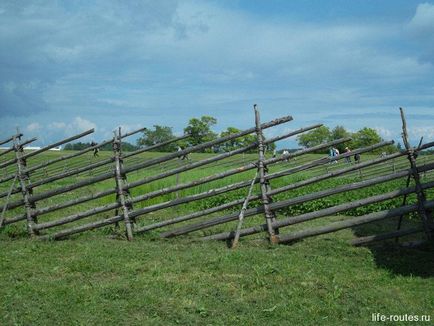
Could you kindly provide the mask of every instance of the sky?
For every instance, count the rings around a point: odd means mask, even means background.
[[[375,128],[384,139],[400,140],[401,126],[399,107],[405,108],[411,141],[415,145],[423,135],[425,142],[434,141],[434,2],[403,0],[378,1],[374,0],[288,1],[283,0],[169,1],[72,1],[2,1],[0,8],[0,139],[12,135],[17,125],[27,138],[38,137],[37,145],[44,145],[94,127],[96,132],[82,141],[99,141],[112,137],[112,131],[120,125],[125,132],[158,124],[172,127],[175,134],[181,134],[189,119],[206,115],[217,117],[218,123],[214,129],[219,132],[231,126],[242,129],[254,126],[253,104],[258,104],[263,122],[291,114],[295,121],[266,131],[266,136],[273,136],[308,125],[323,123],[331,128],[339,124],[353,132],[365,127]],[[279,147],[297,147],[295,139],[280,141]]]

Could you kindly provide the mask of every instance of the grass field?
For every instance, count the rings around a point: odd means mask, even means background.
[[[1,249],[0,258],[0,325],[110,324],[133,325],[189,325],[193,324],[226,325],[299,324],[306,325],[329,324],[369,324],[372,313],[430,315],[434,320],[434,247],[428,244],[417,248],[403,248],[392,241],[361,248],[351,247],[347,241],[353,237],[396,227],[396,219],[385,222],[343,231],[302,241],[292,245],[269,246],[263,234],[243,239],[238,250],[229,250],[225,243],[195,241],[196,236],[235,228],[236,222],[193,233],[190,237],[160,240],[156,231],[136,237],[134,241],[129,243],[118,236],[110,227],[75,236],[63,241],[49,242],[34,241],[26,238],[25,222],[9,225],[0,232]],[[131,194],[137,195],[171,185],[196,179],[253,161],[257,155],[247,154],[233,157],[207,167],[197,169],[172,177],[135,188]],[[243,189],[214,198],[155,212],[140,218],[137,224],[144,225],[242,197],[247,192]],[[384,192],[405,185],[405,179],[357,192],[337,195],[309,206],[299,206],[279,212],[279,217]],[[38,208],[115,186],[112,179],[85,189],[81,189],[39,202]],[[276,200],[287,198],[359,180],[360,175],[354,173],[347,177],[276,196]],[[179,197],[250,178],[255,174],[253,170],[225,179],[178,192]],[[108,196],[95,201],[41,216],[40,221],[50,220],[113,201],[115,196]],[[343,162],[272,181],[273,188],[343,167]],[[175,160],[159,166],[129,174],[127,180],[132,181],[187,163]],[[80,166],[109,156],[110,152],[101,152],[101,158],[94,159],[90,155],[73,161],[67,166],[59,164],[48,168],[47,175]],[[89,178],[88,172],[36,188],[36,193]],[[345,214],[321,219],[281,230],[285,232],[347,218]],[[310,155],[290,162],[271,167],[271,173],[319,157]],[[371,169],[363,172],[363,178],[393,171],[392,164],[384,164],[383,170]],[[173,193],[134,206],[140,207],[175,198],[177,194]],[[125,162],[127,166],[162,154],[150,153]],[[255,225],[264,221],[261,215],[246,220],[245,225]],[[112,211],[78,222],[83,223],[114,215]],[[65,153],[51,152],[36,158],[43,161]],[[191,160],[196,161],[210,154],[193,154]],[[108,171],[107,167],[90,173],[94,175]],[[8,217],[21,213],[19,209],[8,213]],[[0,188],[3,193],[10,184],[3,183]],[[35,180],[44,177],[44,172],[34,176]],[[411,225],[415,220],[406,219],[405,223]],[[401,161],[397,160],[395,168],[399,169]],[[431,180],[433,175],[428,175],[425,180]],[[19,193],[12,198],[21,198]]]

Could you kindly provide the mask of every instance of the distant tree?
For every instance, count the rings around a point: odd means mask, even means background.
[[[297,136],[297,140],[299,145],[303,147],[311,147],[319,145],[328,141],[331,137],[331,133],[329,128],[325,126],[321,126],[321,127],[315,129]],[[322,153],[329,151],[326,149],[320,152],[324,152]]]
[[[369,146],[380,142],[383,141],[383,140],[377,132],[377,131],[371,128],[365,127],[352,134],[352,140],[351,144],[352,148],[357,148]]]
[[[122,151],[127,152],[129,152],[137,150],[139,147],[128,142],[123,142],[122,141],[121,146]]]
[[[266,145],[266,151],[270,153],[271,154],[273,153],[276,148],[276,144],[274,143],[270,143]],[[265,140],[265,137],[264,138]]]
[[[143,136],[137,140],[137,146],[141,147],[147,146],[145,147],[151,146],[168,141],[175,138],[172,132],[172,128],[167,126],[154,125],[154,130],[146,128],[143,132]],[[176,150],[176,144],[172,143],[158,148],[153,151],[166,152],[172,152]]]
[[[68,143],[70,144],[66,144],[63,149],[64,150],[72,150],[72,146],[73,148],[72,144]]]
[[[224,143],[219,146],[219,151],[223,152],[227,152],[233,150],[242,146],[242,140],[239,138],[235,138]],[[240,130],[234,127],[229,127],[224,131],[220,132],[220,137],[226,137],[239,132]]]
[[[69,143],[65,145],[64,150],[82,150],[87,148],[91,146],[90,143],[76,142],[78,143]]]
[[[218,147],[218,151],[222,152],[226,152],[239,148],[247,146],[255,142],[256,140],[256,136],[254,135],[249,135],[251,134],[243,136],[233,139],[232,139],[222,144]],[[220,132],[220,137],[224,137],[232,135],[241,132],[239,131],[242,131],[237,128],[233,127],[229,127],[224,131]],[[253,149],[248,151],[249,152],[254,152],[257,150]]]
[[[87,142],[88,143],[78,142],[76,143],[70,143],[66,145],[65,144],[64,150],[77,150],[77,151],[85,149],[91,147],[91,143]],[[138,149],[138,147],[134,145],[127,142],[122,142],[122,150],[125,151],[133,151]],[[112,145],[113,144],[109,143],[99,148],[102,151],[112,151],[113,149]]]
[[[384,141],[384,140],[378,133],[375,129],[365,127],[351,135],[352,140],[350,145],[352,149],[369,146]],[[388,154],[396,152],[401,149],[401,145],[398,143],[396,146],[395,144],[384,146],[373,151],[375,153],[380,153],[384,152]]]
[[[211,141],[217,138],[217,134],[211,130],[211,127],[217,123],[217,119],[213,117],[209,116],[203,116],[199,119],[195,118],[190,119],[188,126],[184,128],[184,132],[190,134],[190,136],[187,140],[187,144],[190,146],[195,146],[202,143],[206,142]],[[211,152],[213,150],[209,148],[204,150],[207,152]]]
[[[338,125],[331,131],[329,141],[336,140],[343,138],[350,137],[351,135],[351,133],[346,130],[343,126]],[[342,154],[345,150],[345,146],[346,147],[349,145],[347,143],[344,143],[336,145],[336,147]]]

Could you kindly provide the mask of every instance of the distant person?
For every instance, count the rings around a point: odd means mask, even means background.
[[[332,147],[331,152],[332,156],[331,154],[332,158],[336,158],[340,154],[338,149],[334,147]],[[332,163],[335,163],[336,165],[337,161],[336,159],[332,161],[334,162]]]
[[[275,158],[276,156],[276,149],[274,149],[273,152],[273,156],[271,157]]]
[[[352,164],[351,163],[351,154],[350,156],[351,151],[348,146],[347,148],[346,146],[345,150],[345,154],[349,155],[345,157],[346,163]]]
[[[99,148],[97,147],[96,146],[93,150],[93,156],[95,157],[99,157],[98,151],[99,153]],[[99,144],[95,143],[97,142],[92,141],[90,145],[92,146],[90,147],[93,147]]]
[[[359,153],[357,153],[354,155],[354,159],[356,164],[360,163],[361,159],[361,157]]]
[[[285,162],[288,162],[289,151],[288,150],[284,150],[282,153],[282,156],[286,157]]]
[[[181,154],[179,157],[179,159],[184,160],[186,159],[188,162],[189,160],[188,154]],[[180,146],[179,145],[177,151],[179,152],[183,151],[183,148]]]

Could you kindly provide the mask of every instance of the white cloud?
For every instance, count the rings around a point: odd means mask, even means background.
[[[388,129],[383,127],[377,127],[379,126],[375,127],[372,129],[376,130],[379,135],[384,139],[388,140],[395,136],[395,133]]]
[[[423,126],[421,127],[415,127],[409,128],[409,136],[412,138],[417,138],[424,137],[425,142],[432,141],[433,138],[434,140],[434,127],[432,126]]]
[[[96,127],[98,126],[94,123],[90,121],[79,116],[75,117],[71,124],[67,127],[68,129],[75,130],[79,132],[82,132],[93,128],[94,129],[98,128]]]
[[[423,3],[418,5],[415,13],[411,20],[407,25],[406,28],[413,43],[417,44],[418,48],[418,59],[423,62],[428,62],[434,65],[434,4],[427,3]]]
[[[38,122],[34,122],[27,125],[26,130],[30,132],[34,132],[40,130],[42,127]]]
[[[67,123],[61,122],[53,122],[49,124],[49,128],[58,129],[65,129],[67,125],[65,124]]]
[[[297,13],[284,14],[277,20],[265,14],[260,16],[214,1],[143,1],[126,4],[118,1],[77,2],[67,5],[56,1],[32,4],[10,2],[0,19],[0,47],[9,49],[0,53],[0,112],[0,116],[22,120],[28,117],[27,123],[39,121],[61,134],[74,134],[98,125],[98,134],[112,136],[112,128],[123,123],[125,130],[141,120],[149,126],[156,124],[172,125],[175,131],[182,130],[190,117],[210,114],[220,119],[218,128],[251,126],[251,104],[258,103],[263,109],[265,120],[288,114],[293,114],[298,127],[321,120],[326,113],[375,112],[377,107],[386,110],[400,106],[430,106],[433,102],[433,44],[433,5],[424,2],[415,8],[414,17],[408,21],[373,17],[357,19],[358,12],[353,12],[355,19],[335,21],[297,19]],[[362,116],[358,119],[329,119],[330,126],[340,124],[355,130],[367,124],[367,118]],[[388,117],[379,117],[375,124],[381,126],[385,135],[394,128]],[[419,47],[415,46],[414,35],[421,41]],[[239,119],[234,121],[234,111]]]
[[[61,132],[66,135],[71,135],[83,132],[93,128],[93,129],[97,130],[97,125],[94,123],[86,119],[79,116],[75,116],[70,122],[56,121],[49,123],[48,127],[56,133]]]
[[[420,32],[427,32],[432,33],[434,30],[434,5],[429,3],[423,3],[418,5],[415,14],[410,21],[409,26],[412,30]]]

